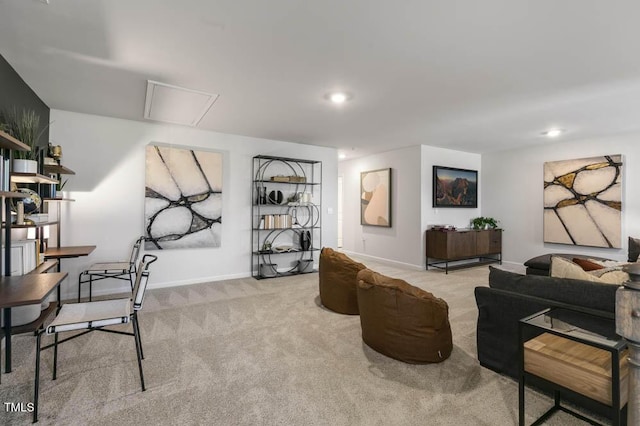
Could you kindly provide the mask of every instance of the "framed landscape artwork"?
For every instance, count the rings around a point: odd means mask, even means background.
[[[157,145],[147,145],[146,150],[145,199],[145,250],[208,247],[219,247],[221,238],[222,208],[222,171],[223,157],[222,153],[210,151]]]
[[[472,208],[477,208],[478,198],[478,174],[476,170],[471,170],[439,166],[433,166],[433,207],[449,207]]]
[[[391,168],[362,172],[360,177],[361,203],[361,224],[369,226],[391,227]]]
[[[596,247],[621,248],[622,174],[622,155],[606,155],[597,157],[548,162],[544,163],[544,242]]]

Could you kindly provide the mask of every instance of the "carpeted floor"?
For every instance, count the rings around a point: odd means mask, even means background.
[[[517,383],[479,366],[476,357],[475,329],[477,313],[472,289],[487,282],[487,266],[451,272],[405,270],[366,260],[362,261],[377,272],[404,279],[448,301],[454,342],[453,356],[441,364],[410,365],[386,357],[370,349],[361,340],[359,317],[340,315],[324,309],[319,303],[317,274],[258,281],[248,278],[149,291],[140,315],[145,357],[143,361],[147,391],[141,393],[133,338],[96,332],[60,346],[57,381],[51,381],[52,351],[43,352],[40,399],[40,423],[66,425],[150,425],[171,424],[256,425],[517,425],[518,409]],[[23,334],[14,338],[14,372],[2,375],[0,402],[32,403],[35,337]],[[551,404],[549,397],[527,390],[527,423],[531,422]],[[8,413],[1,406],[0,424],[29,424],[31,413]],[[562,412],[549,419],[547,425],[580,425],[584,423]]]

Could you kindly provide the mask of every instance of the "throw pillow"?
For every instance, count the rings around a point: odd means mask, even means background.
[[[581,267],[585,271],[591,271],[601,269],[605,268],[604,267],[604,266],[587,259],[573,257],[572,261]]]
[[[551,277],[575,279],[606,284],[611,284],[618,285],[629,280],[629,275],[623,271],[617,270],[611,270],[607,271],[600,276],[596,276],[595,273],[600,271],[596,270],[591,272],[586,272],[577,264],[567,259],[554,256],[551,261]]]
[[[628,261],[631,262],[637,262],[640,255],[640,239],[629,237],[628,240]]]

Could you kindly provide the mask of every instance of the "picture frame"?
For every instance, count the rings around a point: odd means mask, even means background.
[[[392,169],[389,168],[361,172],[360,179],[360,187],[361,225],[367,226],[392,227],[391,193],[392,177]]]
[[[477,208],[478,204],[478,174],[477,170],[455,168],[433,165],[433,208]]]

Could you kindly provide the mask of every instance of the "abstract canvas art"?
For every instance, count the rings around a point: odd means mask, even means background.
[[[145,246],[146,250],[207,247],[220,247],[221,237],[222,209],[222,154],[218,152],[180,148],[158,145],[147,145],[146,150],[145,213]]]
[[[598,157],[549,162],[544,163],[544,242],[598,247],[621,248],[622,174],[622,155],[607,155]]]
[[[391,168],[375,170],[361,173],[360,185],[361,195],[361,224],[364,225],[386,227],[391,227]]]

